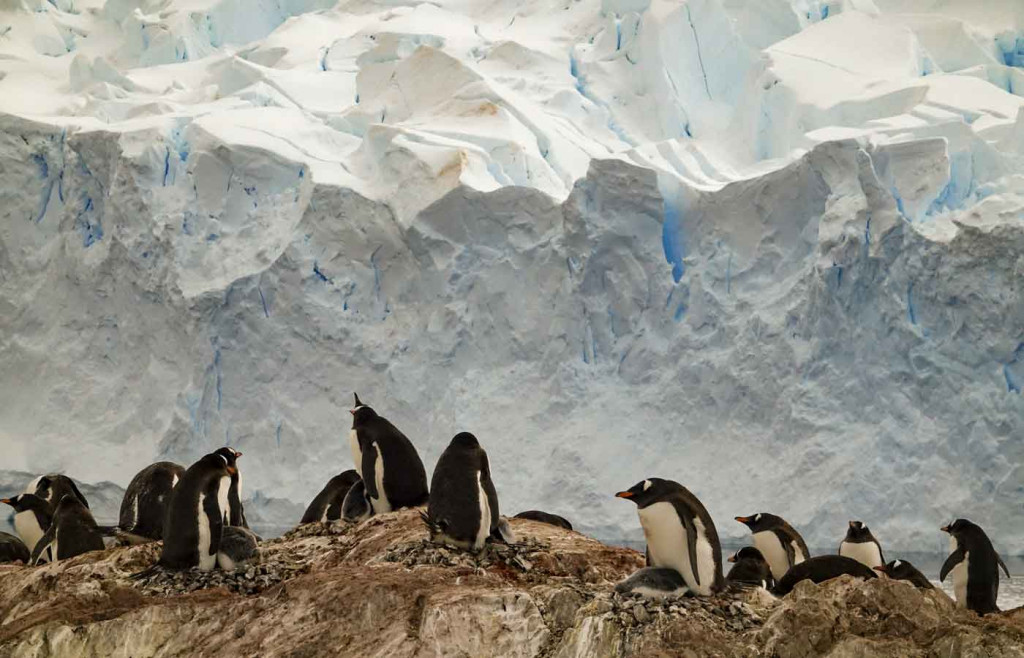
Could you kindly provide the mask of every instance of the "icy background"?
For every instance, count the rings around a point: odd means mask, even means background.
[[[328,477],[350,466],[347,436],[352,391],[402,427],[418,446],[428,470],[456,431],[473,430],[488,449],[504,512],[536,507],[565,516],[598,537],[639,537],[635,508],[611,495],[649,475],[676,479],[702,497],[727,539],[743,535],[734,515],[768,510],[789,518],[812,546],[837,546],[851,517],[866,520],[888,550],[945,551],[940,525],[962,515],[984,526],[1004,554],[1024,550],[1024,3],[1014,0],[441,0],[431,2],[298,0],[0,0],[0,470],[0,484],[17,489],[30,474],[60,470],[115,494],[140,469],[158,458],[188,462],[226,443],[242,450],[250,519],[290,526]]]

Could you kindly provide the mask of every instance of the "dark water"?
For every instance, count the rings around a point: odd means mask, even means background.
[[[998,603],[1001,609],[1006,610],[1024,605],[1024,556],[1002,556],[1011,575],[1010,580],[1000,571],[1001,576]],[[898,559],[909,561],[923,573],[937,586],[953,597],[952,578],[947,578],[945,583],[940,583],[937,577],[948,554],[922,553],[907,553],[887,555],[887,559]],[[644,542],[627,540],[601,540],[611,545],[622,546],[643,552],[645,546]],[[741,547],[740,545],[723,547],[723,564],[728,572],[728,564],[725,560]],[[833,552],[827,549],[812,549],[812,555],[821,555]]]

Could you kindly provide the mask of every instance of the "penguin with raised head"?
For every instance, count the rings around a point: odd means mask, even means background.
[[[908,581],[916,587],[920,589],[934,589],[933,585],[924,574],[908,561],[897,559],[881,566],[874,567],[875,570],[886,575],[891,579]]]
[[[498,537],[500,516],[497,493],[491,478],[487,455],[475,436],[466,431],[455,436],[440,457],[433,472],[427,513],[420,513],[429,530],[431,542],[447,544],[473,551],[480,551],[489,537],[494,536]]]
[[[615,495],[633,502],[638,506],[638,514],[647,544],[648,566],[673,568],[677,570],[693,593],[706,596],[723,589],[725,582],[722,570],[721,547],[714,522],[700,500],[684,487],[674,481],[657,478],[649,478]]]
[[[31,553],[23,541],[18,537],[4,532],[0,532],[0,563],[21,562],[28,565],[30,559]]]
[[[940,581],[944,581],[947,575],[952,574],[956,602],[958,607],[969,609],[981,615],[1000,611],[997,605],[1000,566],[1010,578],[1008,569],[996,551],[984,530],[975,524],[965,519],[958,519],[940,529],[949,534],[952,553],[948,557],[940,570]]]
[[[797,583],[803,580],[810,580],[815,583],[821,583],[843,575],[849,575],[863,579],[873,579],[879,577],[874,570],[851,558],[838,555],[823,555],[817,557],[813,557],[793,566],[783,577],[777,581],[773,593],[777,596],[783,596],[791,592]]]
[[[563,528],[567,530],[573,530],[572,524],[565,518],[557,515],[537,510],[528,510],[517,514],[513,517],[530,520],[548,524]]]
[[[182,466],[171,462],[163,461],[147,466],[135,475],[127,487],[120,507],[118,528],[124,532],[154,540],[161,540],[170,493],[186,471]]]
[[[633,573],[629,577],[615,585],[615,591],[622,594],[635,593],[648,598],[660,599],[685,594],[688,590],[687,584],[679,572],[675,568],[661,567],[645,567]]]
[[[360,477],[349,489],[345,496],[342,506],[342,519],[348,522],[359,522],[372,516],[373,512],[369,501],[367,498],[364,483]]]
[[[734,519],[744,524],[751,530],[754,545],[762,554],[771,567],[772,573],[776,581],[780,580],[791,567],[809,558],[810,553],[801,535],[786,521],[777,515],[765,513],[759,513],[749,516],[739,516]]]
[[[24,493],[13,497],[0,500],[0,501],[14,508],[15,512],[14,523],[15,529],[22,541],[31,553],[49,528],[52,521],[52,509],[49,503],[33,493]],[[44,561],[51,559],[48,553],[43,556]]]
[[[236,526],[224,526],[217,554],[217,564],[222,570],[233,571],[245,565],[258,554],[258,545],[257,536],[247,528]]]
[[[241,452],[229,447],[224,447],[213,452],[224,457],[230,467],[234,468],[228,493],[228,507],[225,519],[226,526],[249,528],[241,501],[242,489],[242,476],[236,460],[242,456]]]
[[[872,534],[869,528],[860,521],[849,521],[847,533],[839,548],[839,555],[849,557],[857,560],[869,568],[874,568],[886,565],[879,543]]]
[[[361,479],[356,471],[349,469],[331,478],[306,509],[300,524],[338,521],[342,516],[342,509],[346,495],[354,484]]]
[[[45,551],[49,548],[49,554],[53,561],[69,559],[90,551],[102,551],[105,547],[101,533],[91,513],[81,500],[69,492],[61,498],[56,507],[50,527],[36,545],[30,559],[32,564],[38,564]]]
[[[355,394],[355,408],[351,410],[353,421],[350,439],[352,455],[364,484],[367,496],[374,514],[380,514],[404,507],[414,507],[428,503],[428,494],[426,472],[416,449],[408,438],[386,419],[380,416],[370,407],[363,404]]]
[[[88,509],[89,504],[86,498],[80,491],[75,483],[70,477],[60,474],[51,473],[38,477],[29,484],[24,493],[34,494],[45,501],[50,505],[51,514],[55,511],[57,505],[64,495],[74,495]]]
[[[237,470],[224,454],[217,452],[206,455],[188,468],[171,493],[163,533],[163,546],[158,565],[172,569],[185,569],[197,566],[204,571],[211,570],[216,563],[228,508],[228,497],[233,475]]]
[[[761,587],[770,590],[774,587],[774,579],[769,565],[762,554],[756,547],[744,547],[728,558],[728,562],[734,564],[726,576],[728,583],[743,587]]]

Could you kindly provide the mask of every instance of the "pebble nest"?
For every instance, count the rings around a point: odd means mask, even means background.
[[[721,625],[735,632],[740,632],[760,628],[765,620],[746,602],[738,598],[739,593],[726,592],[712,597],[679,596],[662,599],[648,598],[636,593],[614,593],[598,595],[596,604],[598,613],[613,613],[624,627],[642,626],[651,623],[664,616],[686,616]]]
[[[427,539],[404,543],[389,547],[379,560],[383,562],[398,563],[410,568],[421,565],[428,565],[448,567],[467,567],[473,569],[484,569],[497,565],[503,565],[524,572],[530,572],[534,567],[533,555],[550,549],[550,544],[531,538],[524,538],[514,544],[487,543],[479,553],[474,553],[454,547],[434,543]]]

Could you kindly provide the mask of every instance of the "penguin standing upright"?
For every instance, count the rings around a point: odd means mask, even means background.
[[[855,559],[870,568],[884,566],[885,562],[879,542],[875,538],[868,527],[860,521],[850,521],[845,539],[840,543],[839,555]]]
[[[16,531],[30,552],[32,551],[50,527],[53,515],[49,503],[32,493],[24,493],[13,497],[0,500],[1,502],[11,506],[15,509],[14,525]],[[49,554],[44,554],[44,561],[50,558]]]
[[[228,506],[228,494],[235,469],[224,454],[210,453],[190,466],[172,491],[163,532],[163,546],[158,565],[173,569],[185,569],[198,566],[205,571],[211,570],[216,563]]]
[[[802,537],[790,524],[780,517],[773,514],[759,513],[750,516],[735,517],[736,520],[748,526],[751,531],[754,545],[762,554],[771,567],[773,575],[776,581],[780,580],[791,567],[809,558],[810,554]]]
[[[431,540],[437,543],[445,543],[473,551],[482,549],[487,538],[498,533],[499,517],[498,497],[490,475],[489,465],[486,453],[474,435],[463,431],[455,436],[440,457],[434,470],[431,483],[428,510],[422,516],[430,532]]]
[[[784,577],[777,581],[773,593],[778,596],[783,596],[791,592],[797,583],[803,580],[810,580],[815,583],[821,583],[843,575],[849,575],[863,579],[874,579],[879,577],[874,569],[868,567],[854,559],[838,555],[824,555],[810,558],[790,568]]]
[[[23,541],[18,537],[4,532],[0,532],[0,563],[21,562],[28,565],[30,559],[31,553]]]
[[[774,587],[774,579],[769,565],[757,548],[748,546],[742,548],[727,560],[734,565],[726,576],[726,580],[731,584],[742,586],[748,586],[761,587],[770,590]]]
[[[374,514],[380,514],[404,507],[413,507],[428,503],[428,494],[426,472],[417,451],[409,439],[392,424],[360,401],[355,394],[355,407],[352,411],[353,421],[350,437],[350,448],[364,484],[367,496]]]
[[[242,453],[229,447],[224,447],[213,452],[224,457],[228,465],[234,469],[228,492],[228,506],[225,518],[226,524],[235,527],[249,528],[241,500],[242,490],[242,476],[236,460],[241,457]]]
[[[999,581],[999,566],[1010,577],[1009,571],[996,551],[983,529],[966,519],[958,519],[940,529],[950,535],[951,552],[940,570],[940,581],[944,581],[947,575],[952,574],[956,602],[958,607],[969,609],[981,615],[999,611],[997,604]]]
[[[181,465],[164,461],[155,463],[143,469],[133,477],[126,490],[120,508],[118,528],[125,532],[155,540],[161,539],[167,506],[171,491],[184,474],[185,470]]]
[[[307,508],[299,524],[336,521],[342,517],[342,507],[346,496],[353,485],[361,479],[356,471],[349,469],[331,478],[325,486],[317,495]]]
[[[673,481],[650,477],[615,496],[633,501],[638,507],[638,513],[647,543],[648,566],[675,568],[693,593],[707,596],[722,589],[724,585],[721,556],[721,547],[714,523],[704,506],[688,489]]]
[[[32,551],[31,562],[35,565],[48,548],[53,561],[68,559],[87,552],[101,550],[105,548],[101,533],[91,513],[81,500],[69,492],[63,495],[56,507],[51,525]]]
[[[934,589],[934,585],[927,579],[927,577],[908,561],[896,559],[884,565],[874,567],[874,569],[886,575],[893,580],[904,580],[909,582],[919,589]]]
[[[37,478],[30,483],[24,493],[34,494],[47,502],[50,506],[51,513],[55,511],[57,505],[64,495],[73,495],[88,509],[89,504],[86,498],[80,491],[75,483],[70,477],[60,474],[51,473]]]

